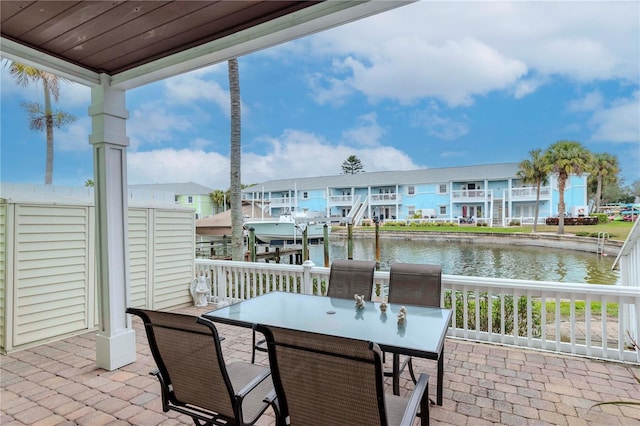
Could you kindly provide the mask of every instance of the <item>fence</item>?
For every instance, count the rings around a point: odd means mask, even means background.
[[[640,350],[637,346],[640,314],[640,288],[636,287],[486,278],[454,275],[442,275],[443,288],[441,306],[453,309],[452,321],[448,333],[450,337],[530,348],[603,359],[640,363]],[[218,303],[234,303],[272,291],[300,292],[307,294],[324,295],[328,286],[329,268],[317,267],[308,261],[303,265],[270,264],[197,259],[196,272],[212,279],[212,301]],[[373,292],[378,297],[384,297],[389,280],[389,272],[375,272]]]

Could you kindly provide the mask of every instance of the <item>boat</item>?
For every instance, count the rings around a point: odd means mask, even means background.
[[[244,225],[245,229],[249,230],[253,228],[257,239],[266,244],[280,244],[289,243],[293,244],[302,242],[304,229],[306,229],[308,242],[313,243],[318,242],[324,239],[324,226],[327,225],[329,233],[332,230],[330,224],[319,217],[313,216],[306,212],[298,213],[293,214],[289,212],[284,212],[277,219],[271,218],[267,219],[253,218],[245,220]]]

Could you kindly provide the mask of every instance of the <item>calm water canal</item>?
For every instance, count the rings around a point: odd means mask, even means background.
[[[442,264],[443,274],[487,277],[598,284],[617,284],[620,279],[618,270],[610,270],[616,257],[612,256],[605,257],[590,253],[570,250],[495,244],[386,239],[381,238],[381,270],[388,270],[392,263],[397,262]],[[375,239],[354,239],[354,259],[375,260]],[[347,238],[338,240],[331,239],[329,251],[331,259],[347,258]],[[311,245],[310,250],[310,258],[317,265],[324,265],[323,245]]]

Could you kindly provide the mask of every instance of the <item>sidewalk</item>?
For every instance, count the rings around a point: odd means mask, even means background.
[[[564,425],[640,425],[640,406],[624,404],[593,406],[600,401],[640,401],[640,366],[592,360],[451,339],[446,339],[445,351],[444,405],[431,407],[431,420],[433,425],[488,425],[492,424],[525,425],[551,424]],[[111,372],[95,368],[95,340],[93,332],[29,349],[0,356],[0,425],[164,425],[194,425],[190,418],[173,412],[163,413],[159,395],[160,389],[156,379],[147,373],[155,367],[140,321],[135,317],[134,322],[138,342],[136,362]],[[226,360],[240,359],[251,361],[251,330],[219,324],[218,329],[225,339],[222,343]],[[436,362],[413,358],[416,371],[430,373],[430,395],[435,398]],[[215,308],[211,305],[206,308],[188,307],[176,311],[197,315]],[[413,385],[407,372],[401,380],[402,393],[410,391]],[[263,426],[275,424],[272,411],[257,423]],[[256,362],[267,363],[266,354],[258,352]]]

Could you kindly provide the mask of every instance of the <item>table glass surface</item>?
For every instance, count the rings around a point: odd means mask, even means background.
[[[365,308],[356,308],[354,299],[344,299],[285,292],[273,292],[205,313],[204,317],[214,321],[247,327],[257,324],[287,328],[303,331],[376,342],[384,350],[405,354],[431,358],[440,353],[451,317],[451,310],[434,307],[404,305],[407,310],[405,325],[398,325],[397,315],[403,304],[388,304],[386,313],[381,312],[379,302],[366,302]]]

